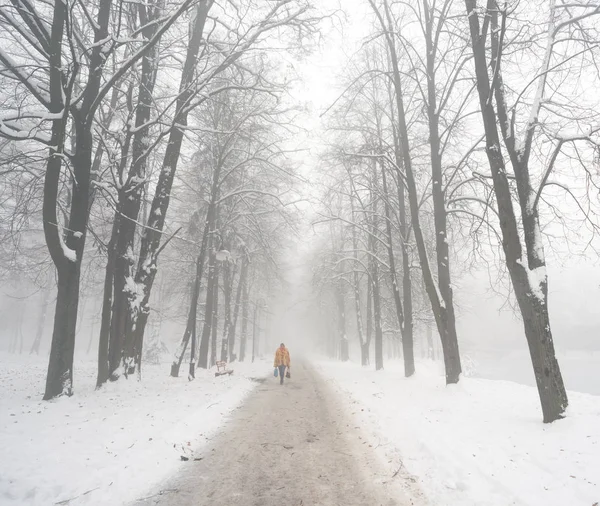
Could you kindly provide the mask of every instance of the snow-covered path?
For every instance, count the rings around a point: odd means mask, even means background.
[[[281,387],[275,378],[267,378],[223,425],[220,431],[206,447],[201,461],[189,461],[186,470],[133,504],[137,506],[233,505],[256,506],[323,506],[406,505],[423,506],[425,502],[413,479],[400,470],[393,476],[381,466],[373,450],[362,438],[360,429],[354,426],[325,380],[308,365],[298,364],[292,368],[293,379]]]

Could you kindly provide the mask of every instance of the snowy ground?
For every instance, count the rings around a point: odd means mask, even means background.
[[[400,463],[419,480],[421,488],[432,504],[440,506],[560,506],[571,505],[592,506],[600,501],[600,397],[570,392],[570,405],[567,418],[550,425],[542,424],[537,391],[533,388],[511,382],[465,378],[456,386],[446,387],[439,364],[419,363],[416,377],[404,379],[401,364],[388,364],[385,371],[377,373],[371,369],[362,369],[359,365],[322,362],[318,368],[345,399],[356,424],[361,426],[369,435],[369,443],[376,448],[391,470]]]
[[[249,378],[259,378],[271,373],[270,363],[262,362],[251,364],[234,364],[234,375],[216,378],[213,371],[199,371],[195,381],[189,383],[186,377],[172,378],[168,376],[169,364],[144,367],[143,382],[127,380],[108,385],[100,391],[94,391],[96,369],[93,363],[79,363],[76,372],[74,396],[51,402],[41,402],[47,359],[36,360],[33,365],[28,357],[1,354],[0,361],[0,444],[3,454],[0,464],[0,505],[43,505],[66,504],[73,505],[126,504],[189,464],[234,408],[238,406],[257,383]],[[181,455],[188,457],[190,461],[182,461]]]

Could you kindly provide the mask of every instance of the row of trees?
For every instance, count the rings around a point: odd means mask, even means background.
[[[522,318],[545,422],[562,417],[568,402],[553,343],[549,312],[544,233],[569,235],[555,225],[578,221],[589,240],[599,226],[595,217],[600,117],[596,93],[598,84],[598,18],[600,6],[597,2],[562,3],[554,0],[515,3],[490,0],[482,6],[475,1],[427,0],[412,3],[366,0],[372,13],[371,32],[345,77],[347,87],[327,113],[330,145],[322,163],[335,167],[323,181],[320,227],[329,227],[330,244],[321,246],[321,261],[314,277],[319,291],[336,307],[340,358],[348,359],[346,294],[351,298],[363,364],[368,363],[368,350],[374,327],[376,369],[383,368],[382,335],[392,331],[402,343],[406,377],[414,374],[413,324],[423,319],[425,307],[432,314],[441,341],[447,384],[458,382],[461,372],[452,277],[463,274],[467,257],[482,266],[491,259],[510,277],[510,286]],[[362,316],[367,313],[366,333]],[[533,71],[523,76],[523,67]],[[540,23],[539,12],[547,13]]]
[[[313,32],[318,22],[306,0],[245,1],[185,0],[180,3],[70,0],[49,4],[19,0],[0,6],[0,53],[2,165],[3,186],[16,185],[3,207],[13,222],[22,213],[21,229],[2,230],[13,238],[42,227],[48,254],[56,270],[56,305],[49,366],[44,399],[72,393],[73,363],[82,274],[104,264],[97,384],[139,372],[160,254],[168,248],[194,257],[187,331],[183,340],[183,351],[191,335],[193,358],[198,354],[201,367],[208,367],[208,336],[212,334],[211,363],[216,355],[216,323],[219,291],[225,292],[223,355],[231,357],[240,306],[242,326],[246,325],[248,301],[266,297],[277,237],[288,218],[285,210],[292,202],[293,167],[287,167],[283,144],[292,112],[284,109],[280,99],[290,84],[280,70],[281,63],[268,48],[293,50]],[[197,347],[196,334],[203,276],[206,280],[203,331]],[[175,208],[177,218],[167,221],[168,208]],[[231,299],[233,287],[237,290],[235,304]],[[171,264],[182,270],[182,261]]]

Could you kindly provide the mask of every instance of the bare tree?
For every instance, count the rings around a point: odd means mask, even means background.
[[[600,13],[600,6],[589,4],[559,8],[553,0],[549,2],[549,17],[545,50],[539,69],[531,83],[538,82],[521,138],[516,131],[517,104],[511,108],[507,105],[503,68],[506,44],[506,22],[509,15],[507,7],[490,0],[483,11],[483,23],[475,0],[465,0],[477,81],[477,87],[486,140],[486,152],[492,175],[494,193],[496,198],[505,260],[523,320],[524,327],[542,407],[544,423],[563,417],[568,401],[560,369],[555,353],[548,309],[548,285],[545,257],[538,212],[539,195],[548,177],[544,177],[539,191],[534,188],[530,167],[533,140],[540,126],[540,116],[549,74],[561,64],[552,65],[559,34],[566,29]],[[514,205],[507,167],[502,153],[500,133],[510,159],[517,191],[517,212]],[[491,39],[491,54],[487,49],[488,32]],[[487,73],[489,67],[492,71],[491,76]],[[547,172],[552,170],[552,161]]]

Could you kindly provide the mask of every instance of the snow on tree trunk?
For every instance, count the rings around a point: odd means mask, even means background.
[[[135,260],[134,255],[134,242],[141,205],[145,180],[147,176],[149,125],[154,100],[153,95],[157,74],[157,69],[160,53],[158,44],[154,44],[142,59],[140,82],[138,90],[138,97],[135,109],[135,128],[132,141],[131,162],[126,181],[122,182],[118,192],[117,212],[114,219],[118,223],[114,248],[113,300],[111,334],[110,341],[112,349],[111,373],[115,378],[118,376],[117,365],[114,360],[117,354],[126,375],[133,373],[135,369],[135,358],[136,354],[134,333],[130,331],[131,320],[135,319],[140,309],[138,288],[133,281]],[[159,4],[137,7],[143,25],[149,24],[143,31],[144,36],[148,41],[155,37],[159,24],[151,22],[158,19],[162,14]],[[146,12],[151,13],[147,20]]]
[[[384,30],[392,68],[392,78],[398,118],[398,133],[401,140],[401,156],[406,176],[406,183],[410,209],[411,221],[426,290],[436,321],[445,352],[445,356],[453,351],[453,345],[448,343],[452,338],[448,326],[452,324],[453,318],[449,317],[444,303],[433,276],[419,216],[419,199],[413,170],[408,131],[404,105],[403,91],[395,40],[393,36],[394,30],[388,0],[383,0],[383,14],[373,0],[369,0],[373,10],[378,19],[382,29]],[[452,366],[446,369],[446,384],[458,383],[460,375],[460,365],[454,360],[445,360],[445,364]]]
[[[548,423],[563,417],[568,404],[568,399],[555,353],[548,312],[547,281],[543,248],[536,209],[530,207],[531,185],[526,158],[521,158],[521,154],[509,140],[507,144],[517,182],[521,210],[527,260],[523,258],[523,249],[512,198],[511,190],[506,173],[505,161],[501,151],[496,112],[492,102],[489,98],[492,91],[488,73],[488,65],[486,53],[486,37],[481,34],[476,0],[465,0],[469,24],[479,98],[486,139],[486,152],[492,175],[494,191],[496,197],[505,259],[522,317],[542,408],[544,422]],[[501,52],[500,35],[496,33],[492,41],[497,51],[495,55],[495,72],[497,87],[501,81],[500,60]],[[506,116],[502,91],[497,88],[496,101],[502,116]],[[497,11],[491,12],[493,29],[497,28]],[[525,135],[532,135],[530,130]]]
[[[156,276],[158,255],[161,247],[162,232],[170,202],[171,191],[179,159],[189,112],[188,103],[193,93],[192,83],[194,79],[198,55],[202,40],[205,23],[212,4],[211,0],[202,0],[197,5],[182,73],[175,113],[178,122],[171,129],[149,214],[147,226],[143,231],[137,268],[131,287],[135,289],[135,296],[126,320],[125,339],[127,345],[124,349],[125,353],[123,359],[124,367],[128,373],[132,373],[136,367],[140,368],[145,328],[149,313],[149,301],[153,284]]]

